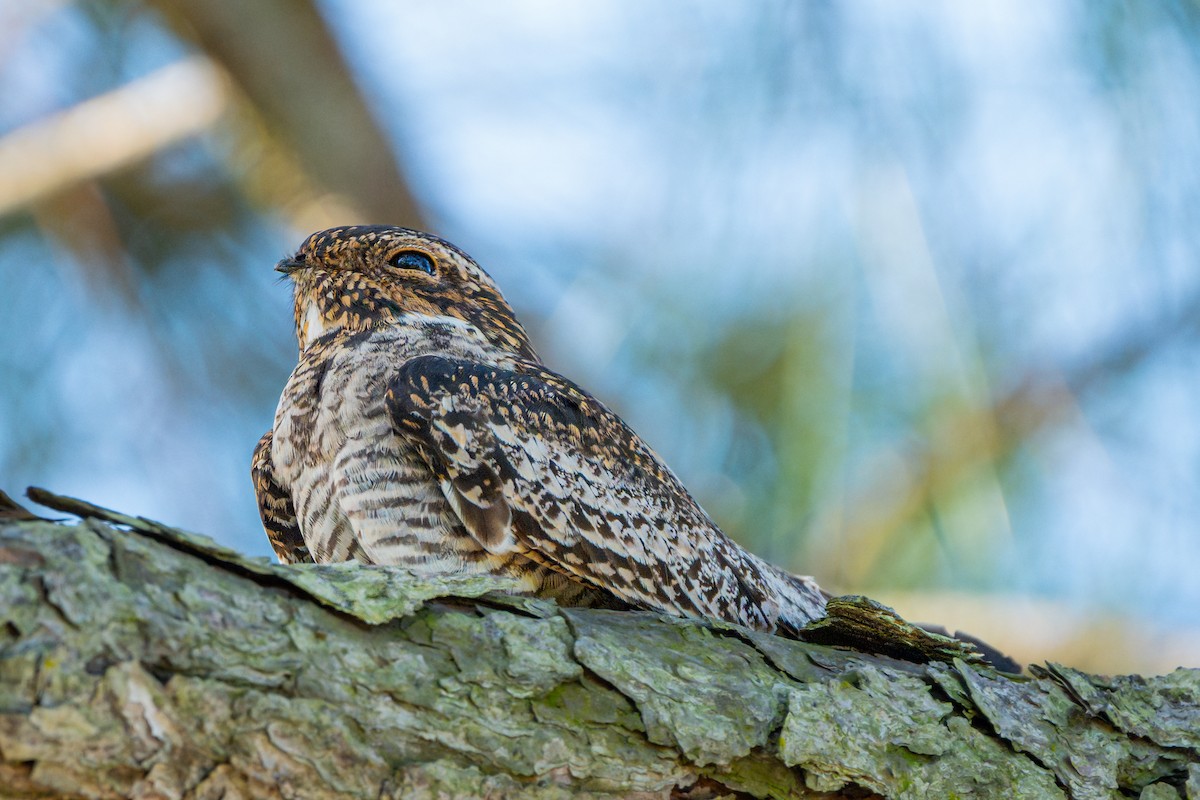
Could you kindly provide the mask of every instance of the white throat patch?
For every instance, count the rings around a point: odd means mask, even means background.
[[[310,301],[306,306],[301,322],[301,331],[302,349],[307,349],[310,344],[325,333],[328,329],[316,304]]]

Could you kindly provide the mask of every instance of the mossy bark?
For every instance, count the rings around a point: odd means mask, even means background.
[[[1105,679],[1053,665],[1016,678],[963,660],[917,663],[645,613],[560,608],[548,602],[508,596],[500,580],[467,578],[420,581],[399,570],[332,566],[284,567],[241,556],[202,539],[148,521],[100,511],[76,525],[23,520],[0,523],[0,798],[335,798],[799,797],[1200,798],[1200,670],[1181,670],[1163,677]]]

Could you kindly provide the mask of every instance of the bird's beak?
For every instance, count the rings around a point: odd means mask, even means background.
[[[304,268],[309,265],[304,261],[290,257],[279,261],[275,267],[275,270],[285,275],[290,275],[296,271]]]

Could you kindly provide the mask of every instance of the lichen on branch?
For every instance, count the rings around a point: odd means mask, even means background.
[[[239,555],[192,534],[61,498],[57,505],[89,518],[72,525],[25,519],[0,522],[0,797],[350,798],[411,797],[696,797],[738,793],[752,797],[1111,797],[1127,795],[1200,798],[1200,671],[1184,669],[1163,677],[1104,679],[1053,665],[1019,678],[960,660],[919,663],[647,613],[559,608],[550,602],[507,595],[504,581],[480,577],[419,580],[401,570],[338,566],[285,567]]]

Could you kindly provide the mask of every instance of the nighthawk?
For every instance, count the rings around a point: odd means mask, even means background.
[[[263,525],[280,560],[400,565],[423,573],[491,573],[515,577],[529,594],[554,598],[562,603],[644,608],[681,616],[713,618],[789,635],[824,613],[826,596],[811,578],[788,574],[743,549],[723,534],[658,456],[621,419],[586,391],[544,365],[496,284],[467,254],[436,236],[398,227],[354,225],[316,232],[275,268],[293,280],[300,359],[283,392],[273,425],[255,449],[252,470]]]

